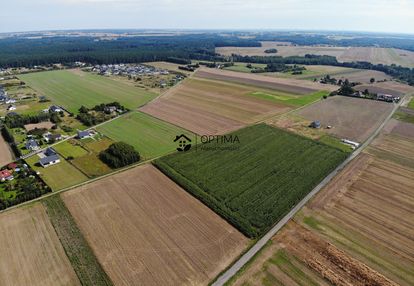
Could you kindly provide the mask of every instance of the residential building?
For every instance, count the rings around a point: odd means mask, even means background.
[[[33,150],[31,151],[38,150],[40,148],[37,142],[33,139],[31,139],[26,142],[25,146],[27,150]]]

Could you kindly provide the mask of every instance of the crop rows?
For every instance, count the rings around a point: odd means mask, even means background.
[[[339,164],[346,158],[347,154],[340,150],[285,131],[261,124],[234,132],[233,136],[238,135],[240,143],[226,143],[226,147],[232,144],[235,150],[221,149],[213,151],[204,150],[199,146],[183,154],[174,154],[160,159],[155,162],[157,167],[196,197],[202,201],[249,237],[257,237],[267,230],[281,218]],[[223,143],[208,143],[209,147],[223,147]]]

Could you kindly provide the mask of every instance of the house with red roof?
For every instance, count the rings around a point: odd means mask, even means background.
[[[1,170],[0,173],[0,181],[4,182],[5,180],[9,180],[9,181],[14,179],[14,178],[11,171],[9,170]]]

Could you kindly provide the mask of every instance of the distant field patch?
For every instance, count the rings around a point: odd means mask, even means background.
[[[315,92],[315,93],[304,96],[292,96],[280,94],[274,94],[262,92],[254,92],[250,94],[249,95],[257,97],[276,102],[281,103],[292,106],[303,106],[319,100],[323,99],[323,96],[328,96],[329,93],[325,91],[321,91],[319,92]]]
[[[246,56],[280,56],[284,57],[293,56],[304,56],[307,54],[335,56],[340,62],[350,62],[363,61],[370,62],[374,64],[382,64],[389,65],[394,64],[409,67],[414,67],[414,52],[405,50],[390,48],[368,47],[347,47],[325,46],[308,46],[292,45],[288,43],[284,43],[268,41],[263,41],[261,47],[222,47],[216,48],[216,52],[223,55],[231,56],[232,54],[236,54]],[[271,48],[277,48],[277,54],[268,54],[263,51]]]
[[[200,68],[195,74],[195,76],[200,78],[234,83],[244,85],[248,85],[270,90],[275,90],[281,92],[285,92],[300,95],[310,94],[311,93],[322,90],[327,90],[332,91],[337,89],[337,87],[330,85],[325,85],[309,81],[301,81],[294,79],[287,79],[271,77],[253,73],[249,74],[245,73],[240,73],[232,71],[207,68]]]
[[[143,165],[103,179],[62,194],[62,198],[78,226],[104,269],[115,285],[206,285],[233,261],[243,250],[248,242],[246,238],[212,211],[183,190],[151,165]]]
[[[393,109],[393,104],[377,101],[365,99],[340,96],[334,96],[318,102],[296,112],[300,116],[310,121],[319,120],[324,130],[328,133],[333,134],[339,137],[361,142],[367,139],[375,130]],[[331,129],[325,129],[327,126],[331,126]]]
[[[156,165],[170,177],[192,194],[229,221],[249,237],[255,237],[263,233],[279,220],[334,168],[347,157],[346,153],[339,150],[303,137],[292,134],[285,131],[262,124],[242,129],[231,134],[240,138],[239,150],[221,150],[221,143],[209,143],[208,147],[219,149],[214,151],[202,150],[202,146],[182,154],[174,154],[156,160]]]
[[[61,162],[57,164],[44,168],[38,165],[39,157],[36,155],[34,155],[29,158],[24,160],[35,170],[39,172],[40,176],[53,191],[59,190],[64,188],[69,187],[88,180],[88,178],[81,172],[64,159],[61,156]]]
[[[42,204],[37,203],[28,207],[24,207],[9,211],[0,215],[0,274],[2,285],[13,285],[17,286],[24,285],[43,286],[66,285],[81,285],[68,259]]]
[[[170,124],[148,115],[140,112],[134,112],[123,117],[98,127],[97,130],[115,141],[122,141],[134,146],[143,158],[143,159],[147,159],[163,155],[173,151],[177,148],[178,144],[174,141],[175,137],[184,133],[191,139],[192,135],[188,131]]]
[[[140,109],[142,111],[156,117],[184,128],[200,135],[209,134],[221,134],[231,132],[244,126],[258,121],[271,116],[283,113],[293,108],[281,102],[271,101],[258,97],[248,95],[255,92],[260,93],[295,97],[299,94],[271,90],[261,87],[216,80],[211,80],[195,77],[186,80],[178,86],[170,90],[158,99]]]
[[[19,78],[24,81],[38,92],[44,95],[55,103],[76,114],[80,106],[84,105],[90,107],[103,103],[109,103],[115,101],[119,102],[126,107],[130,109],[134,109],[146,103],[157,96],[156,94],[121,82],[110,78],[80,71],[74,72],[66,70],[55,71],[39,72],[20,75]]]

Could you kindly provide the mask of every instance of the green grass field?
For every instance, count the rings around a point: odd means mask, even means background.
[[[96,258],[92,250],[86,241],[71,215],[69,211],[66,207],[60,196],[56,195],[57,196],[50,197],[44,200],[43,203],[46,208],[47,213],[63,247],[68,258],[82,285],[89,285],[106,286],[113,285],[109,278]]]
[[[281,92],[277,93],[274,92],[270,93],[263,92],[253,92],[247,95],[275,102],[296,107],[298,107],[306,105],[321,99],[330,93],[326,91],[319,91],[308,95],[296,96],[286,93]]]
[[[157,96],[156,94],[121,82],[113,79],[89,73],[77,71],[59,70],[61,71],[52,71],[32,73],[21,75],[18,77],[34,89],[40,94],[44,95],[54,103],[62,106],[72,112],[77,113],[80,106],[84,105],[88,107],[92,107],[98,104],[117,101],[129,109],[134,109],[146,103]]]
[[[109,173],[113,170],[110,167],[100,160],[97,153],[91,153],[75,159],[71,161],[71,163],[84,173],[88,175],[88,177],[92,178],[104,175]]]
[[[394,113],[393,118],[394,118],[398,120],[414,124],[414,115],[412,115],[408,113],[398,110]]]
[[[268,65],[266,64],[255,64],[257,63],[252,64],[252,69],[247,68],[247,63],[234,63],[234,65],[232,66],[226,67],[222,69],[228,70],[240,72],[251,73],[251,70],[257,68],[264,68]]]
[[[408,109],[409,108],[414,110],[414,96],[410,101],[408,105]]]
[[[64,188],[69,187],[88,180],[88,178],[81,172],[65,160],[62,157],[60,163],[45,168],[36,165],[39,160],[39,156],[35,155],[25,160],[34,170],[40,172],[40,176],[53,191],[56,191]]]
[[[59,154],[65,158],[71,157],[75,158],[83,156],[88,154],[88,151],[86,150],[82,147],[73,143],[74,141],[69,140],[58,144],[53,147]]]
[[[172,179],[223,217],[249,237],[256,237],[262,234],[278,221],[309,192],[328,174],[347,157],[347,153],[329,146],[264,124],[243,128],[231,134],[237,135],[241,144],[234,144],[209,143],[184,153],[173,154],[159,159],[155,161],[156,166]],[[224,150],[220,148],[225,146],[240,148],[235,150]],[[202,150],[202,147],[211,147],[220,149],[214,151]]]
[[[133,112],[123,117],[98,127],[97,130],[115,141],[122,141],[131,145],[138,151],[143,159],[148,159],[163,155],[175,150],[177,148],[177,144],[173,141],[176,135],[186,134],[189,137],[190,132],[140,112]]]

